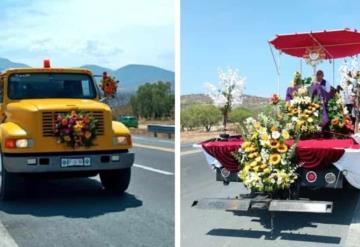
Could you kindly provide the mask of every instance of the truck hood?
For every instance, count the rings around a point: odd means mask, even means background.
[[[7,104],[6,110],[10,112],[23,111],[28,111],[32,112],[41,111],[47,111],[60,110],[64,111],[79,110],[93,110],[111,111],[108,105],[99,102],[95,100],[79,99],[25,99],[27,100],[22,100]]]

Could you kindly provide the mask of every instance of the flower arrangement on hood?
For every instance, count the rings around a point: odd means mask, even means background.
[[[115,77],[111,77],[107,75],[107,72],[103,72],[102,78],[99,87],[103,90],[105,97],[109,97],[109,96],[113,98],[115,97],[117,89],[117,85],[118,81],[116,81]]]
[[[349,134],[353,132],[354,128],[352,121],[346,108],[345,106],[344,108],[344,103],[342,97],[338,94],[340,93],[336,93],[333,98],[330,99],[328,103],[328,113],[330,120],[330,130],[336,133]]]
[[[245,139],[238,151],[234,155],[240,166],[239,176],[246,187],[254,191],[263,192],[272,192],[287,189],[294,183],[297,178],[296,169],[297,167],[294,162],[295,150],[296,144],[289,146],[284,142],[290,138],[289,130],[279,122],[273,118],[260,114],[259,119],[249,118],[245,121],[244,138]]]
[[[96,137],[96,119],[89,114],[85,113],[72,111],[71,113],[65,114],[59,114],[56,119],[55,128],[55,134],[58,139],[58,143],[63,143],[73,148],[77,148],[82,146],[89,147],[94,145],[93,143]]]
[[[320,123],[321,119],[320,114],[321,107],[320,102],[317,98],[312,99],[309,94],[305,87],[300,87],[293,95],[293,99],[288,102],[286,102],[283,111],[285,114],[285,118],[289,125],[288,128],[291,129],[291,134],[294,135],[307,136],[315,133],[321,131]]]

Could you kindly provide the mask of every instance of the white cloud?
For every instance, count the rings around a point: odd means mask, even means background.
[[[12,1],[2,0],[0,4],[1,13],[0,24],[2,28],[0,34],[0,56],[35,66],[41,63],[40,58],[50,57],[57,66],[75,66],[92,63],[115,68],[131,63],[150,64],[167,68],[173,70],[173,59],[166,58],[161,54],[173,54],[174,32],[173,0],[103,0],[99,1],[77,0],[48,1],[34,0],[29,1],[23,0]]]

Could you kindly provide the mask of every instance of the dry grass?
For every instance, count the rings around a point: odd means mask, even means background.
[[[215,128],[214,126],[210,132],[206,132],[205,130],[201,129],[199,129],[191,131],[182,131],[181,134],[181,142],[182,144],[189,143],[196,143],[207,140],[213,138],[219,137],[219,135],[224,133],[222,126],[216,126]],[[225,133],[232,135],[238,135],[237,126],[232,124],[228,124],[228,129]]]

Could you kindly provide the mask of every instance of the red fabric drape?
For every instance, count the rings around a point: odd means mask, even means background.
[[[317,140],[299,140],[296,151],[296,158],[298,163],[302,163],[304,168],[321,169],[335,162],[341,158],[347,148],[360,149],[360,144],[354,144],[353,139],[344,139],[340,140],[334,139],[321,139]],[[232,172],[238,172],[238,165],[232,154],[234,152],[238,150],[242,142],[240,139],[228,139],[230,140],[216,141],[211,141],[203,142],[202,145],[203,149],[212,156],[216,158],[225,168]],[[286,144],[291,145],[293,141],[290,141]]]

